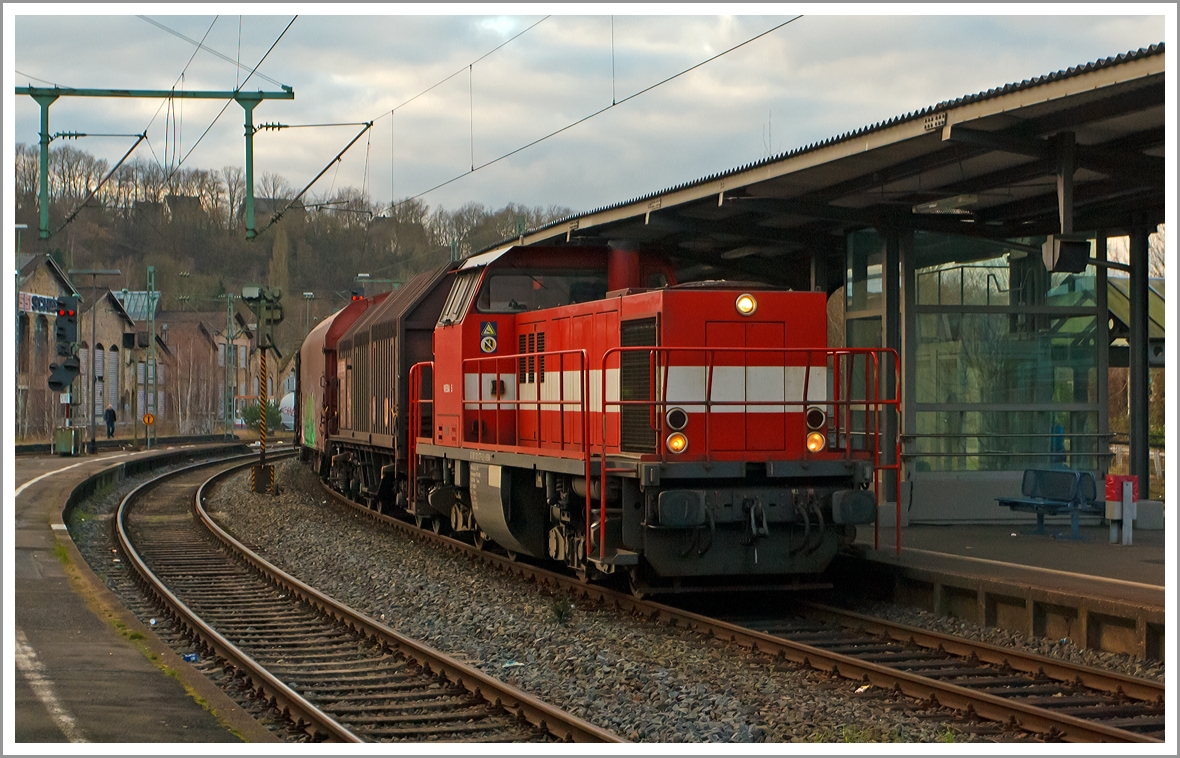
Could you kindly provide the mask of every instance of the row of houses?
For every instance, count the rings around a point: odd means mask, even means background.
[[[46,441],[57,426],[89,426],[93,417],[97,429],[104,429],[103,415],[108,406],[116,411],[116,437],[144,437],[143,416],[150,411],[155,418],[155,435],[189,435],[218,433],[240,423],[242,410],[258,402],[260,374],[254,315],[238,301],[230,313],[224,304],[215,310],[165,310],[144,291],[96,289],[74,282],[50,256],[40,253],[22,255],[18,261],[16,332],[17,358],[16,435],[18,441]],[[57,297],[79,295],[78,354],[82,370],[68,392],[56,393],[48,388],[49,365],[56,361],[54,338]],[[294,387],[294,362],[288,354],[275,372],[272,353],[267,395],[276,400]],[[154,342],[155,361],[149,358]]]

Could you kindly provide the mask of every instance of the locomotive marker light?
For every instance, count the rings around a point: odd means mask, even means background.
[[[826,414],[823,409],[816,407],[809,407],[806,412],[806,422],[809,430],[817,430],[822,429],[826,421]]]
[[[825,435],[817,431],[813,431],[808,433],[806,440],[806,446],[809,451],[814,453],[822,451],[826,445],[826,440]]]
[[[688,443],[687,437],[682,432],[675,432],[667,437],[666,445],[668,450],[675,454],[681,454],[687,449]]]
[[[675,431],[683,430],[688,421],[687,413],[682,408],[674,407],[667,412],[666,419],[668,426]]]
[[[757,310],[757,302],[753,295],[745,293],[738,296],[735,302],[735,306],[739,314],[746,316],[752,315]]]

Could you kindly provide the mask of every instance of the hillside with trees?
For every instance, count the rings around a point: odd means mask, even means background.
[[[38,214],[39,146],[17,144],[15,166],[16,221],[30,227],[22,239],[22,252],[48,251],[64,268],[119,268],[124,276],[102,282],[112,288],[145,289],[147,266],[154,266],[163,309],[218,310],[226,292],[239,293],[244,285],[260,283],[283,288],[287,319],[275,335],[284,354],[302,338],[307,323],[332,313],[347,301],[360,273],[368,273],[372,280],[404,280],[448,260],[453,245],[462,257],[515,235],[520,222],[531,228],[570,214],[566,207],[526,207],[510,203],[497,210],[472,202],[450,211],[412,198],[381,206],[356,187],[334,189],[322,196],[310,193],[268,227],[276,212],[284,210],[297,191],[281,174],[265,173],[255,183],[256,228],[265,230],[254,241],[244,238],[244,170],[233,165],[217,170],[179,168],[171,171],[157,162],[140,158],[123,163],[90,201],[85,201],[111,169],[107,162],[69,145],[51,149],[49,161],[50,229],[53,234],[47,242],[37,241]],[[369,285],[369,293],[390,288],[390,284]],[[303,292],[314,292],[311,303],[304,302]]]

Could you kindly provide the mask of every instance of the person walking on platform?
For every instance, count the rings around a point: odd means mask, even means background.
[[[104,418],[106,425],[108,439],[112,438],[114,434],[116,419],[116,413],[112,405],[108,405],[108,406],[104,413]]]

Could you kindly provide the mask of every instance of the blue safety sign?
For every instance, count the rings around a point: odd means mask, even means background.
[[[489,354],[494,353],[498,350],[497,329],[497,322],[492,321],[490,322],[480,322],[480,349],[482,353]]]

